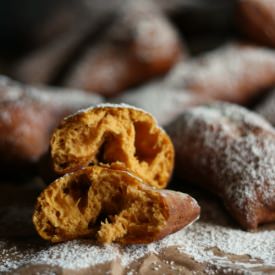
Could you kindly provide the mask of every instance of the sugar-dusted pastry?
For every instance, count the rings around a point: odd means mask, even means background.
[[[35,210],[33,216],[33,221],[37,231],[41,237],[52,242],[59,242],[83,237],[96,239],[99,243],[105,243],[118,242],[126,244],[135,243],[148,243],[162,238],[182,228],[197,219],[200,213],[200,209],[196,201],[188,195],[178,192],[167,190],[159,190],[151,187],[144,183],[137,177],[126,171],[116,170],[104,167],[96,166],[91,166],[63,176],[55,181],[45,189],[38,198]]]
[[[170,139],[166,133],[158,125],[154,118],[148,113],[140,109],[137,109],[128,105],[118,105],[104,104],[93,108],[86,109],[64,119],[58,128],[54,131],[51,141],[51,154],[53,161],[54,170],[59,174],[64,174],[91,165],[102,163],[130,170],[144,180],[148,184],[161,188],[166,186],[170,178],[172,172],[174,161],[174,149]]]
[[[264,44],[270,46],[275,47],[275,2],[272,0],[238,0],[237,3],[237,16],[236,16],[238,27],[245,34],[250,38],[254,39],[256,41]]]
[[[164,126],[175,119],[179,114],[188,108],[206,103],[212,101],[212,99],[191,92],[187,90],[177,88],[169,87],[170,86],[165,84],[162,80],[158,82],[153,82],[148,84],[129,91],[114,99],[115,102],[121,103],[121,102],[135,106],[143,109],[147,111],[153,115],[161,126]]]
[[[215,193],[221,198],[228,211],[239,223],[244,229],[255,229],[260,224],[275,221],[275,131],[269,123],[259,116],[241,107],[224,103],[196,107],[185,112],[167,128],[175,147],[176,153],[176,175],[190,182],[198,184]]]
[[[79,91],[54,88],[48,88],[44,87],[38,88],[26,86],[2,76],[0,80],[0,154],[1,174],[12,171],[23,170],[24,174],[37,163],[39,159],[47,150],[49,146],[50,135],[59,122],[65,116],[81,108],[99,103],[103,100],[98,96],[89,94]]]
[[[65,80],[65,86],[74,87],[97,92],[105,96],[110,97],[130,87],[143,82],[153,77],[164,74],[183,56],[182,45],[176,31],[163,14],[159,11],[158,7],[147,1],[126,1],[123,5],[118,15],[118,19],[102,38],[95,44],[89,47],[72,68]]]
[[[247,104],[265,89],[271,87],[275,84],[275,51],[264,47],[238,43],[230,43],[217,49],[184,63],[178,65],[172,70],[166,80],[170,86],[188,89],[196,93],[206,96],[225,101],[234,102],[240,104]]]

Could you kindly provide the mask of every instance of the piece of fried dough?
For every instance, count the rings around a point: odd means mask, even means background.
[[[275,82],[275,51],[272,49],[255,45],[236,42],[232,42],[218,48],[210,52],[201,55],[187,62],[180,63],[170,72],[165,81],[171,87],[186,89],[198,94],[219,100],[231,102],[239,104],[248,104],[263,93],[266,89],[274,86]]]
[[[48,150],[50,141],[50,137],[54,128],[56,128],[62,118],[76,111],[80,108],[84,108],[102,102],[102,98],[97,95],[90,94],[77,90],[48,87],[38,87],[28,86],[0,75],[0,155],[1,175],[5,174],[9,177],[19,171],[25,175],[34,170],[39,160]]]
[[[177,62],[187,56],[187,52],[184,48],[183,44],[177,32],[167,18],[163,15],[158,6],[148,1],[138,0],[140,1],[125,1],[118,15],[118,19],[113,23],[111,28],[94,44],[91,44],[80,58],[71,68],[64,81],[66,86],[70,87],[79,88],[98,93],[107,97],[113,97],[123,90],[137,85],[155,77],[165,74]]]
[[[158,126],[154,118],[148,113],[139,109],[124,104],[118,105],[105,104],[81,111],[65,119],[53,134],[51,141],[51,154],[53,161],[53,166],[56,173],[61,174],[78,170],[83,167],[100,163],[119,166],[122,169],[126,169],[133,172],[147,183],[156,187],[161,188],[166,187],[172,172],[174,161],[174,149],[171,141],[167,134]]]
[[[245,229],[255,229],[260,224],[275,221],[275,130],[269,123],[259,116],[239,106],[222,103],[217,103],[191,109],[184,112],[177,120],[170,124],[167,130],[175,146],[176,154],[176,172],[178,176],[192,183],[196,183],[220,196],[228,211]]]
[[[38,198],[36,207],[33,216],[33,221],[37,231],[41,237],[52,242],[59,242],[79,238],[91,238],[96,240],[101,243],[106,243],[117,242],[126,244],[135,243],[148,243],[162,238],[182,228],[197,219],[200,213],[200,209],[196,201],[188,195],[178,192],[167,190],[158,190],[143,183],[140,179],[128,172],[99,166],[92,166],[64,176],[58,179],[46,188]]]

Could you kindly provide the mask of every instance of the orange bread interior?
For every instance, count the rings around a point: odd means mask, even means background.
[[[148,239],[152,236],[157,234],[165,223],[166,219],[165,215],[166,211],[161,195],[153,190],[145,188],[138,178],[132,176],[127,172],[94,166],[65,176],[60,178],[47,187],[38,199],[36,209],[34,213],[33,220],[37,230],[42,237],[53,242],[58,242],[81,237],[88,237],[96,239],[102,243],[109,243],[115,241],[131,240],[135,242],[145,234]]]
[[[53,161],[54,170],[59,174],[75,171],[81,168],[96,164],[115,165],[121,169],[129,170],[141,178],[150,185],[160,188],[166,187],[171,175],[174,163],[174,149],[171,141],[167,134],[158,126],[154,118],[149,114],[141,110],[124,105],[109,105],[88,109],[77,113],[65,119],[55,131],[51,140],[51,153]]]

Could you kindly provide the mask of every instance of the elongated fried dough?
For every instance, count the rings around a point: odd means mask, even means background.
[[[167,130],[175,146],[176,154],[176,172],[178,176],[192,183],[195,183],[219,195],[231,215],[246,229],[255,229],[260,224],[275,221],[275,130],[269,123],[259,116],[239,106],[219,103],[200,107],[196,107],[185,112],[175,121],[168,126]]]
[[[33,221],[36,228],[41,237],[52,242],[57,242],[84,237],[96,239],[101,243],[119,242],[124,244],[135,243],[146,243],[161,239],[167,235],[180,229],[198,218],[200,208],[194,199],[188,195],[179,192],[155,189],[143,183],[140,179],[128,172],[119,170],[115,170],[104,167],[96,166],[92,166],[64,176],[58,179],[46,188],[38,198],[36,207],[33,216]]]
[[[181,63],[172,70],[169,74],[166,81],[171,87],[182,88],[189,90],[201,95],[211,97],[215,99],[240,104],[248,104],[257,96],[258,96],[266,89],[274,86],[275,82],[275,51],[269,48],[236,42],[227,44],[208,53],[203,54],[196,58],[188,62]]]
[[[102,102],[102,98],[96,95],[88,94],[78,90],[44,87],[39,87],[27,86],[0,75],[0,153],[1,175],[6,174],[9,176],[16,171],[23,171],[25,174],[34,168],[41,156],[45,154],[49,148],[50,136],[53,130],[58,124],[63,117],[81,108],[90,106]]]
[[[89,47],[71,69],[65,79],[65,85],[71,87],[84,89],[101,94],[108,97],[111,97],[128,88],[134,86],[154,77],[164,74],[177,62],[182,58],[187,55],[182,43],[176,31],[171,24],[161,12],[157,6],[148,1],[138,0],[140,1],[126,1],[122,6],[117,20],[103,37],[96,44]]]

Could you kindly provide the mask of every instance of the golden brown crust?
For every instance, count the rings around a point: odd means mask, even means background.
[[[41,237],[52,242],[59,242],[77,238],[91,238],[96,240],[101,243],[108,243],[113,241],[125,244],[136,243],[148,243],[162,238],[182,228],[193,221],[198,218],[200,209],[196,201],[188,195],[173,191],[155,189],[143,183],[140,179],[128,172],[97,166],[92,166],[64,176],[58,179],[46,188],[38,198],[33,217],[33,221],[37,231]]]
[[[220,103],[197,107],[183,113],[177,120],[170,124],[167,130],[175,146],[176,152],[176,172],[178,176],[187,180],[192,183],[196,183],[220,196],[229,213],[246,229],[255,229],[260,224],[275,221],[275,171],[274,167],[275,159],[275,132],[271,125],[262,118],[238,106]]]
[[[65,85],[71,87],[80,88],[99,93],[107,97],[111,97],[124,90],[152,78],[163,74],[169,70],[179,59],[183,57],[182,44],[175,30],[163,14],[159,11],[157,7],[147,1],[127,1],[123,6],[118,17],[119,18],[97,44],[91,46],[71,70],[65,81]]]
[[[163,189],[167,184],[171,176],[174,162],[174,151],[173,146],[169,137],[162,129],[158,127],[155,120],[150,114],[143,111],[127,105],[100,105],[100,106],[81,111],[65,119],[53,134],[51,141],[51,153],[53,161],[54,170],[59,174],[64,174],[91,165],[100,163],[116,165],[121,169],[129,170],[137,175],[149,184]]]
[[[147,235],[148,236],[143,235],[143,239],[127,239],[122,243],[147,243],[159,240],[170,234],[175,232],[192,223],[199,218],[200,212],[200,208],[195,200],[190,196],[184,193],[174,191],[165,189],[167,190],[157,190],[161,196],[160,198],[165,207],[166,224],[157,234],[153,236]]]

